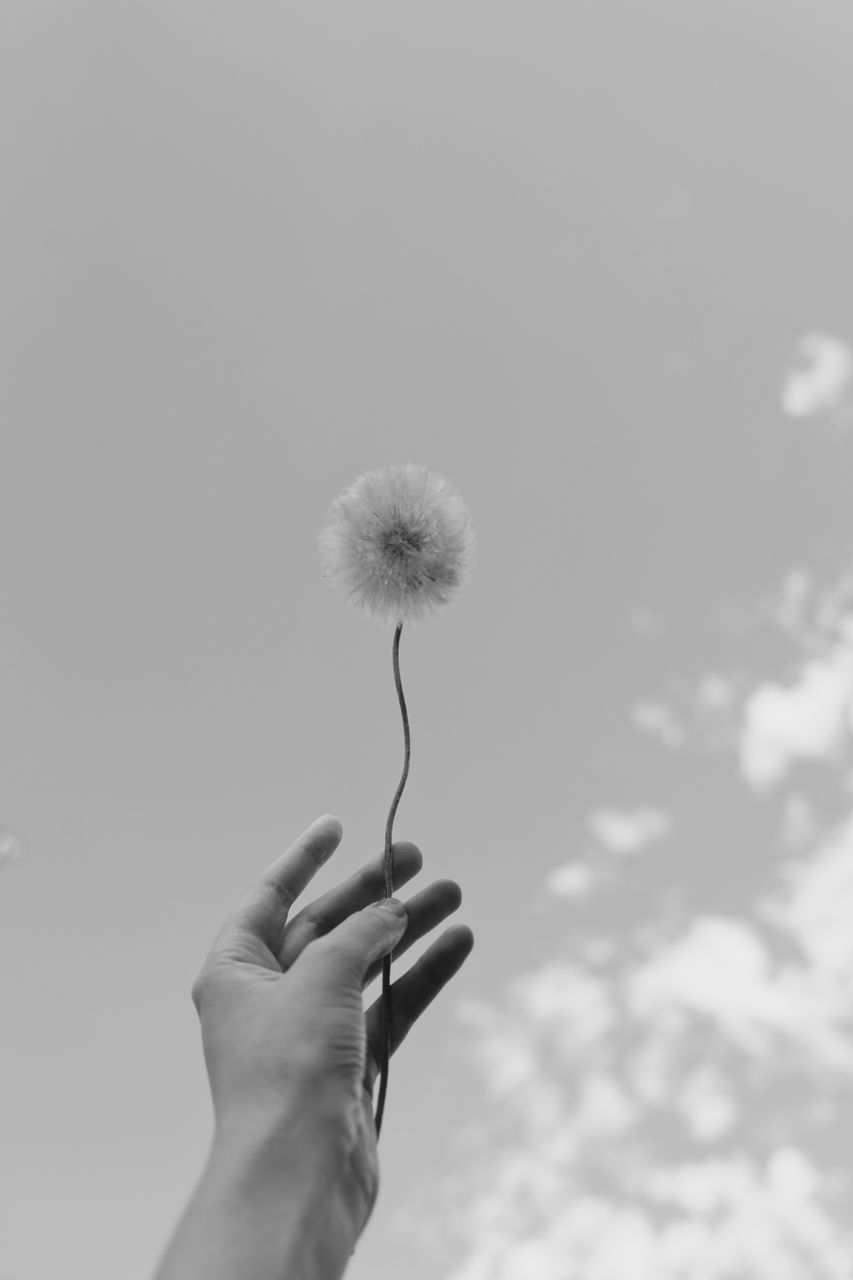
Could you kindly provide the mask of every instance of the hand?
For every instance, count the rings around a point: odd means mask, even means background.
[[[347,1188],[361,1230],[370,1216],[378,1190],[378,1166],[372,1095],[380,1060],[381,995],[364,1014],[362,989],[381,973],[384,955],[397,958],[461,905],[461,888],[452,880],[437,881],[409,900],[403,918],[374,905],[384,894],[383,855],[291,917],[292,905],[341,842],[342,827],[336,818],[327,815],[316,820],[281,857],[266,869],[224,924],[191,990],[200,1020],[217,1130],[232,1132],[276,1124],[280,1118],[298,1116],[332,1145],[345,1140]],[[473,947],[473,933],[464,925],[448,929],[391,988],[391,1053],[395,1052],[419,1016],[461,966]],[[403,841],[392,848],[395,887],[407,883],[421,870],[423,859],[418,847]]]

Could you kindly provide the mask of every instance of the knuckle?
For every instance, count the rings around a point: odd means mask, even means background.
[[[196,978],[192,985],[190,995],[197,1012],[200,1012],[201,1003],[203,992],[206,986],[205,972],[203,970]]]

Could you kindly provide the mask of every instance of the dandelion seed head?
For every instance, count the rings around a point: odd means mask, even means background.
[[[318,541],[323,572],[330,585],[352,605],[392,624],[417,622],[452,599],[469,578],[476,559],[476,538],[471,511],[443,476],[411,463],[397,464],[364,473],[335,500]]]

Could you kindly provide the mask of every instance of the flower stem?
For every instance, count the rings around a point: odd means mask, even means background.
[[[389,813],[386,825],[384,858],[385,884],[385,897],[391,897],[393,893],[392,836],[394,818],[408,776],[410,759],[410,733],[407,709],[400,676],[399,657],[399,646],[403,622],[396,626],[393,644],[393,665],[396,688],[402,716],[404,736],[404,764],[402,774]],[[383,961],[382,980],[382,998],[380,1028],[381,1056],[381,1081],[375,1121],[377,1143],[379,1137],[386,1095],[391,1038],[390,955],[386,955]]]

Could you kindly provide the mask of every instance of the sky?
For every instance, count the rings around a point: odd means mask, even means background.
[[[474,513],[480,553],[471,584],[439,617],[403,632],[400,658],[412,725],[412,768],[394,831],[422,848],[425,867],[408,892],[446,876],[458,880],[476,948],[392,1060],[380,1148],[380,1197],[346,1275],[362,1280],[852,1280],[853,934],[853,515],[853,361],[850,7],[843,3],[494,3],[251,5],[6,0],[0,20],[0,138],[4,178],[0,278],[0,1280],[147,1280],[207,1156],[213,1120],[190,987],[225,916],[257,874],[323,812],[340,817],[344,841],[309,890],[313,898],[379,853],[403,754],[388,629],[346,607],[322,579],[315,541],[334,497],[367,468],[412,460],[447,476]]]

